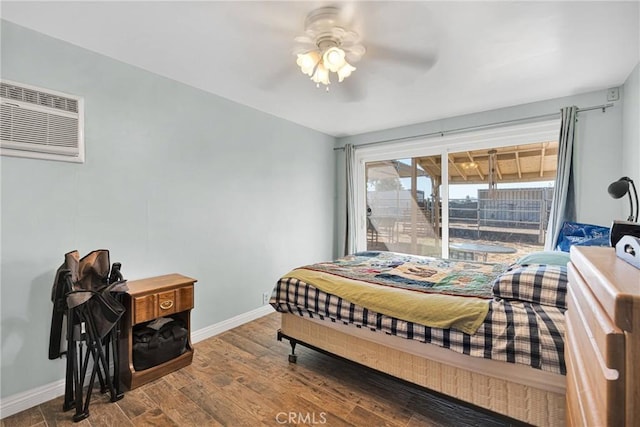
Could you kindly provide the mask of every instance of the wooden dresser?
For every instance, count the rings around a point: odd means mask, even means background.
[[[120,345],[120,370],[122,381],[130,390],[137,387],[190,364],[193,358],[193,349],[190,339],[190,312],[194,305],[194,284],[197,280],[178,274],[167,275],[132,281],[128,282],[128,290],[124,297],[124,303],[126,310],[123,322]],[[187,328],[187,336],[186,351],[181,355],[166,362],[141,371],[136,371],[133,364],[133,346],[132,331],[135,326],[163,316],[179,317],[183,320]]]
[[[572,247],[569,268],[568,308],[566,316],[566,336],[565,357],[567,365],[567,425],[572,426],[640,426],[640,270],[616,257],[614,248],[600,247]]]

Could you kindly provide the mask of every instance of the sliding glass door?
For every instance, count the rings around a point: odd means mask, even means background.
[[[504,132],[494,132],[499,138],[464,136],[464,143],[439,145],[414,143],[390,146],[388,150],[377,146],[370,154],[365,150],[357,156],[360,166],[357,172],[363,175],[358,181],[358,212],[365,220],[361,224],[359,243],[359,250],[385,250],[419,255],[447,257],[492,262],[511,262],[522,254],[543,249],[556,171],[558,145],[556,140],[557,126],[555,122],[544,127],[544,131],[533,132],[528,128],[510,138],[505,138]]]
[[[460,151],[448,154],[449,164],[448,206],[449,250],[451,258],[473,259],[482,261],[511,262],[526,253],[543,249],[550,212],[557,161],[557,141],[545,141],[538,143],[516,146],[492,147],[488,149]]]
[[[410,158],[365,163],[366,178],[367,250],[385,250],[422,255],[440,256],[441,252],[439,188],[440,190],[440,175],[434,175],[420,163],[428,158]]]

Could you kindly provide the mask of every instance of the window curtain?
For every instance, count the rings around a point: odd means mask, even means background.
[[[565,221],[576,221],[575,202],[575,191],[572,156],[575,137],[575,127],[576,123],[577,107],[572,106],[561,109],[561,125],[559,137],[557,172],[545,242],[545,250],[552,250],[556,248],[561,229]]]
[[[355,150],[352,144],[347,144],[344,146],[346,169],[346,216],[345,245],[344,249],[345,255],[356,252],[356,235],[357,223],[355,213],[355,176]]]

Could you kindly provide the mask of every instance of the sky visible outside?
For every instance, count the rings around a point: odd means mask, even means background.
[[[459,184],[455,185],[449,185],[449,199],[464,199],[468,196],[473,199],[477,199],[477,190],[489,188],[487,184]],[[518,188],[540,188],[547,187],[552,188],[554,183],[553,181],[542,181],[538,182],[504,183],[497,183],[497,189]],[[426,198],[431,195],[431,182],[429,178],[425,177],[418,177],[417,184],[417,188],[419,191],[423,191]],[[403,188],[407,189],[411,188],[411,178],[400,178]]]

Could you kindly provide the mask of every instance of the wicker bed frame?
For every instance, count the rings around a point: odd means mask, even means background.
[[[393,376],[461,400],[512,418],[531,424],[545,426],[565,425],[565,377],[525,366],[468,356],[435,346],[334,322],[318,320],[282,312],[281,324],[278,339],[286,338],[291,342],[292,350],[289,361],[296,362],[295,345],[298,343],[336,355]]]

